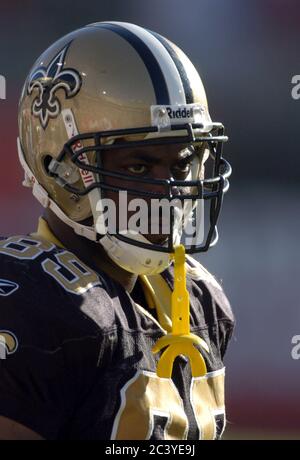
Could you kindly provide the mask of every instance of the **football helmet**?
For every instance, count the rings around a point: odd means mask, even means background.
[[[186,253],[205,251],[217,241],[217,223],[223,196],[229,185],[230,165],[222,156],[222,144],[227,140],[222,123],[212,122],[208,110],[206,95],[200,76],[187,56],[174,44],[162,36],[133,24],[117,22],[99,22],[84,27],[68,34],[49,47],[35,62],[25,82],[19,105],[19,131],[18,148],[20,161],[25,171],[24,185],[31,186],[34,195],[44,207],[48,207],[78,234],[101,243],[111,258],[122,267],[135,273],[148,274],[160,272],[168,266],[175,244],[179,243],[198,208],[197,203],[209,200],[209,226],[206,238],[196,239],[197,228],[193,230],[193,237],[186,246]],[[181,213],[176,212],[176,206],[170,207],[170,231],[166,242],[162,244],[151,243],[144,235],[131,229],[111,233],[105,224],[103,202],[106,190],[125,191],[146,199],[175,199],[184,204]],[[185,181],[137,177],[104,170],[101,159],[102,153],[113,155],[116,149],[144,147],[170,144],[192,149],[196,153],[191,172]],[[113,187],[108,184],[111,177],[131,183],[132,187]],[[204,177],[203,164],[208,157],[212,163],[211,177]],[[149,184],[164,186],[165,193],[149,192]]]

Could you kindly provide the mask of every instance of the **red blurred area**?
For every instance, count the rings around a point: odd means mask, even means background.
[[[35,229],[37,217],[40,213],[41,209],[39,205],[33,197],[30,190],[26,189],[22,186],[23,172],[18,160],[17,147],[18,125],[17,121],[18,103],[18,94],[10,94],[9,100],[0,100],[0,148],[1,156],[0,179],[0,236],[6,236],[12,233],[26,233]]]
[[[0,169],[1,195],[3,199],[3,193],[13,195],[18,195],[21,191],[20,180],[22,176],[21,169],[17,160],[17,153],[16,142],[18,130],[17,121],[17,109],[18,99],[16,95],[12,98],[10,96],[10,101],[5,100],[0,102],[0,138],[2,166]]]
[[[280,27],[281,30],[285,29],[291,32],[290,28],[294,27],[297,32],[299,30],[300,8],[300,2],[297,0],[265,0],[260,3],[260,14],[263,14],[268,22],[273,23],[273,27]]]

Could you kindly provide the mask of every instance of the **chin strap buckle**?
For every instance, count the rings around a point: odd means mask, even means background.
[[[191,368],[193,377],[197,377],[204,376],[207,372],[205,361],[200,351],[194,345],[202,347],[205,351],[209,353],[209,349],[206,343],[202,338],[190,333],[190,318],[189,295],[186,286],[185,247],[180,245],[175,248],[174,259],[174,288],[171,299],[172,305],[172,333],[161,337],[156,343],[152,349],[152,353],[157,353],[166,347],[159,360],[157,367],[157,373],[158,377],[171,378],[172,374],[173,364],[176,357],[180,355],[185,355],[190,361]]]
[[[56,161],[58,160],[52,159],[50,163],[48,168],[50,172],[54,175],[55,180],[59,185],[63,187],[67,184],[71,185],[77,182],[80,178],[80,176],[75,166],[67,165],[63,163]]]

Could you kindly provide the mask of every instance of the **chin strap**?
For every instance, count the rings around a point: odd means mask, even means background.
[[[152,349],[152,353],[158,353],[161,349],[166,348],[163,352],[159,360],[157,367],[157,373],[158,377],[171,378],[174,359],[180,355],[184,355],[189,358],[193,377],[197,377],[204,376],[207,372],[205,361],[200,351],[193,345],[198,345],[208,352],[210,351],[205,341],[196,335],[190,333],[190,318],[189,295],[186,286],[185,247],[180,245],[175,248],[174,259],[174,289],[171,297],[172,309],[172,333],[161,337],[156,343]]]

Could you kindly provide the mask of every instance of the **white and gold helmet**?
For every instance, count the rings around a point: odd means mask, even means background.
[[[190,194],[182,195],[180,199],[189,200],[189,214],[193,212],[196,200],[211,200],[210,207],[209,227],[207,238],[200,244],[195,240],[185,249],[188,253],[205,251],[217,241],[216,225],[224,193],[228,188],[228,179],[231,169],[221,153],[223,142],[227,140],[222,123],[212,123],[209,113],[203,84],[193,64],[178,47],[162,36],[133,24],[117,22],[99,22],[79,29],[58,40],[41,55],[34,64],[24,85],[19,107],[19,132],[18,147],[20,160],[25,172],[25,185],[32,187],[34,195],[44,207],[48,207],[77,233],[102,244],[111,257],[122,267],[136,273],[154,273],[162,270],[169,264],[169,254],[181,238],[183,221],[171,233],[169,241],[166,245],[151,244],[142,234],[118,233],[113,235],[103,230],[103,225],[97,225],[102,211],[100,204],[105,187],[103,178],[111,175],[101,167],[101,152],[130,147],[164,144],[188,144],[197,151],[208,152],[214,164],[211,177],[205,178],[199,165],[184,186],[190,186]],[[172,200],[172,191],[178,184],[174,181],[165,180],[166,198]],[[136,183],[131,176],[119,174],[120,179],[132,180],[132,191]],[[140,179],[142,183],[157,182],[152,179]]]

